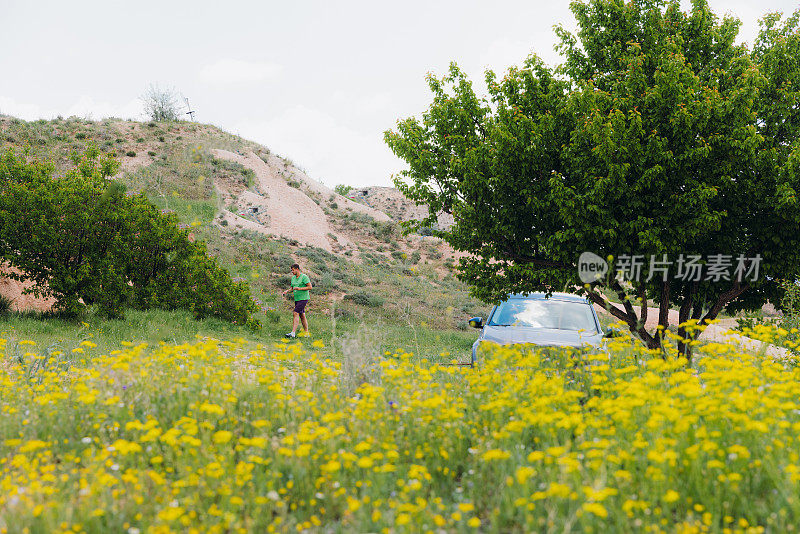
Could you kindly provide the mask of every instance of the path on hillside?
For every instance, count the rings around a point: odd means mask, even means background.
[[[294,240],[332,252],[336,249],[356,249],[355,245],[349,237],[338,231],[329,223],[327,216],[320,205],[307,193],[316,194],[319,202],[328,201],[332,195],[340,209],[364,213],[380,221],[388,221],[389,217],[384,213],[341,196],[303,173],[272,154],[266,162],[252,152],[243,155],[223,150],[212,150],[213,155],[218,158],[238,163],[255,173],[259,192],[245,191],[235,199],[239,208],[257,207],[267,215],[263,222],[256,222],[225,210],[220,213],[230,225]],[[290,186],[286,176],[300,184],[301,188]]]

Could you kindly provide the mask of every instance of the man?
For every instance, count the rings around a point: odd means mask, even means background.
[[[301,322],[306,335],[308,335],[308,325],[305,313],[305,308],[309,299],[309,291],[312,287],[309,277],[306,274],[302,273],[298,264],[291,265],[291,271],[293,275],[290,282],[291,288],[284,291],[283,296],[292,291],[294,298],[293,327],[291,332],[285,335],[286,337],[295,338],[297,329],[300,322]]]

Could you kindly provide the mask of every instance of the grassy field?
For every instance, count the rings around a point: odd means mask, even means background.
[[[129,310],[123,320],[109,320],[100,318],[90,313],[80,321],[54,318],[42,319],[32,314],[0,314],[0,334],[5,340],[5,354],[12,358],[28,352],[26,346],[19,343],[25,340],[34,341],[39,350],[46,353],[61,352],[69,355],[86,341],[96,345],[95,352],[107,354],[127,343],[137,345],[144,343],[151,347],[157,347],[163,344],[180,344],[206,338],[223,339],[236,339],[250,347],[271,346],[282,339],[291,328],[291,306],[287,303],[279,310],[269,312],[269,319],[264,313],[264,327],[257,332],[212,318],[195,321],[189,312],[156,310],[141,311]],[[378,318],[364,319],[356,317],[338,318],[315,313],[313,303],[309,307],[308,318],[311,337],[297,339],[302,346],[321,340],[326,348],[323,353],[330,356],[341,356],[343,344],[350,346],[357,342],[359,351],[375,356],[401,348],[416,352],[417,356],[443,362],[442,353],[469,361],[472,342],[477,338],[477,330],[438,330],[419,324],[418,319],[409,324],[389,323]]]

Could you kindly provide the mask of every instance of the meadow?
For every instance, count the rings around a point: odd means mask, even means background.
[[[723,343],[698,344],[692,368],[672,353],[666,359],[627,337],[614,338],[603,352],[495,348],[473,368],[442,365],[451,355],[432,358],[375,344],[377,329],[344,328],[339,338],[316,336],[289,342],[228,337],[222,326],[199,322],[195,340],[177,344],[154,336],[149,342],[118,340],[126,332],[94,331],[86,325],[84,340],[58,350],[43,346],[54,332],[34,332],[33,339],[9,339],[5,322],[0,372],[0,529],[5,532],[549,532],[791,532],[800,527],[800,459],[797,438],[800,427],[800,373],[793,360],[775,361]],[[784,332],[760,330],[762,338],[774,340]]]
[[[26,146],[31,156],[53,158],[59,168],[69,168],[68,154],[94,144],[129,163],[118,181],[176,215],[236,279],[247,281],[263,328],[254,330],[183,311],[129,309],[121,319],[103,319],[91,308],[76,319],[0,310],[0,532],[597,532],[791,532],[800,529],[799,379],[794,357],[781,362],[725,343],[696,343],[693,364],[677,358],[672,338],[666,357],[627,337],[616,338],[600,353],[491,347],[474,368],[451,364],[468,362],[476,331],[466,327],[466,318],[489,312],[455,276],[454,259],[440,241],[400,233],[398,226],[340,210],[331,200],[318,199],[333,226],[358,242],[358,251],[342,255],[214,222],[224,206],[213,185],[216,178],[253,191],[253,176],[244,167],[213,158],[211,147],[269,155],[269,150],[206,125],[67,120],[25,122],[0,117],[4,145]],[[315,282],[309,317],[311,336],[287,342],[290,303],[280,297],[296,260]],[[745,335],[797,351],[797,330],[753,323],[742,328]]]

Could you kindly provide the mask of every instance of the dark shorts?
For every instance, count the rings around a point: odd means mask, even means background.
[[[294,312],[301,314],[303,314],[306,306],[308,302],[308,300],[298,300],[300,301],[295,301],[294,306]]]

